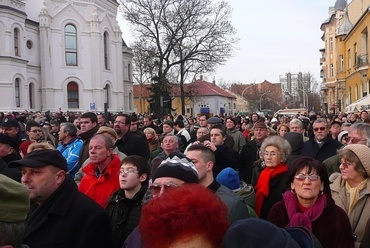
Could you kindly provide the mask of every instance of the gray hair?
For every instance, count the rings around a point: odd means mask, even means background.
[[[282,137],[278,135],[272,135],[274,136],[269,136],[263,140],[261,147],[261,152],[264,153],[266,148],[266,147],[271,146],[275,147],[279,150],[280,156],[283,162],[285,163],[290,155],[292,150],[291,146],[287,140]]]
[[[355,123],[351,125],[348,131],[348,133],[353,132],[351,131],[355,131],[357,132],[366,139],[366,145],[369,146],[370,146],[370,125],[369,125],[365,123]]]
[[[292,119],[289,124],[290,125],[296,124],[297,125],[301,128],[303,129],[303,124],[301,120],[297,119]]]
[[[103,139],[105,145],[107,149],[113,149],[114,147],[114,145],[111,139],[107,136],[103,134],[95,134],[91,139],[90,141],[94,139],[100,138]]]
[[[161,143],[163,143],[164,138],[167,137],[172,137],[175,143],[179,143],[179,139],[178,136],[177,136],[173,134],[169,133],[167,134],[162,138]]]
[[[64,132],[68,132],[69,134],[69,136],[77,136],[77,128],[73,125],[74,124],[69,122],[65,122],[60,125],[61,127],[63,126],[64,128]]]
[[[327,118],[318,118],[320,119],[316,119],[313,124],[313,126],[316,124],[320,123],[324,123],[326,128],[328,128],[328,123],[326,119]]]

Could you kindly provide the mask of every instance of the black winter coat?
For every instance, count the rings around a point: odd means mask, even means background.
[[[112,247],[110,221],[107,212],[91,199],[79,192],[75,183],[71,177],[67,175],[66,179],[59,187],[43,204],[39,205],[35,204],[30,211],[26,223],[26,230],[23,242],[31,248],[110,248]]]
[[[322,162],[326,159],[336,154],[337,154],[337,150],[338,150],[342,147],[342,143],[336,140],[332,139],[333,138],[329,135],[327,139],[324,143],[320,149],[319,144],[315,141],[313,136],[307,141],[305,142],[302,150],[301,155],[305,156],[309,156],[313,158]]]
[[[117,140],[115,145],[119,150],[128,156],[133,155],[138,155],[148,160],[150,159],[150,154],[149,147],[148,143],[141,138],[141,137],[135,134],[130,131],[127,131],[127,132],[122,138]]]

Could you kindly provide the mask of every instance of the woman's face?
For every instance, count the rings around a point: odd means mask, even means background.
[[[315,178],[315,175],[318,176],[317,170],[313,169],[309,174],[308,172],[309,168],[305,166],[302,170],[298,171],[297,172],[293,181],[291,184],[291,189],[294,190],[297,196],[298,200],[301,204],[306,203],[310,203],[310,205],[313,205],[321,191],[323,191],[324,187],[324,186],[319,176]],[[307,176],[312,176],[311,179]],[[302,177],[300,178],[296,178],[300,176]]]
[[[357,172],[354,167],[355,167],[354,163],[351,163],[346,160],[343,158],[341,158],[341,163],[339,167],[339,168],[341,172],[342,179],[348,181],[351,186],[352,181],[353,182],[355,182],[362,181],[364,178],[364,176]]]
[[[287,127],[283,126],[282,126],[279,131],[279,135],[282,137],[284,137],[284,135],[285,133],[289,132]]]
[[[153,133],[149,132],[146,132],[145,134],[147,139],[150,139],[154,137]]]
[[[282,163],[280,152],[277,147],[273,146],[267,146],[265,149],[263,156],[266,167],[276,167],[281,161]]]

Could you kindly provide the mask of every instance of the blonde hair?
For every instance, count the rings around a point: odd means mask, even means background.
[[[31,143],[27,149],[27,154],[33,151],[38,150],[55,150],[55,147],[52,145],[46,142],[43,142],[39,143]]]

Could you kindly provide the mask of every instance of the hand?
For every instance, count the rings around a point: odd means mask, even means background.
[[[217,147],[211,142],[207,140],[203,142],[204,146],[208,147],[209,148],[214,152],[217,150]]]

